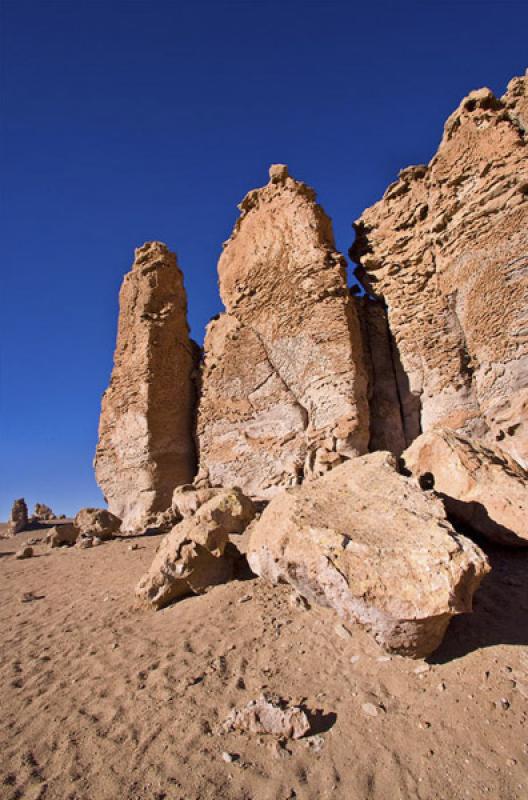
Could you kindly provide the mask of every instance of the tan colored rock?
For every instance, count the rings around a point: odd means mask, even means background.
[[[251,499],[245,496],[240,489],[236,487],[231,489],[211,488],[197,488],[192,485],[186,485],[176,489],[173,495],[172,506],[173,511],[180,514],[182,519],[184,519],[195,514],[201,506],[213,499],[228,495],[233,495],[233,499],[240,503],[240,513],[249,521],[255,516],[255,507]]]
[[[46,535],[46,541],[51,548],[58,547],[65,545],[74,545],[79,535],[79,529],[72,523],[64,523],[51,528]]]
[[[190,338],[186,315],[187,305],[183,279],[174,254],[159,242],[150,242],[137,249],[132,270],[125,276],[120,293],[119,327],[111,383],[103,397],[95,462],[96,476],[110,510],[123,520],[123,530],[136,530],[146,513],[163,511],[170,507],[174,487],[192,481],[195,471],[195,452],[193,434],[195,395],[194,374],[197,358],[197,347]]]
[[[297,706],[289,707],[284,703],[269,699],[263,695],[257,700],[250,701],[244,708],[232,710],[222,726],[225,732],[236,730],[258,735],[271,735],[286,739],[299,739],[310,731],[310,722],[304,710]]]
[[[195,514],[179,523],[162,541],[150,569],[141,579],[136,589],[136,594],[141,600],[158,609],[186,595],[203,593],[213,586],[231,579],[233,571],[233,561],[226,551],[230,533],[241,534],[252,518],[249,508],[236,491],[226,491],[210,500],[199,508]]]
[[[33,548],[30,546],[24,546],[18,550],[15,554],[15,559],[22,560],[26,559],[31,558],[34,554]]]
[[[79,511],[75,517],[74,524],[78,531],[82,534],[96,536],[102,540],[111,539],[120,530],[121,520],[115,515],[106,509],[90,508],[84,508]]]
[[[198,424],[200,461],[199,482],[215,487],[236,485],[252,497],[268,497],[283,488],[324,472],[349,457],[364,453],[368,444],[368,406],[359,321],[347,287],[345,259],[336,251],[330,220],[316,202],[314,190],[288,176],[285,165],[272,165],[269,184],[249,193],[240,205],[241,215],[218,263],[220,292],[227,311],[208,326]]]
[[[35,505],[33,517],[37,520],[42,521],[48,521],[52,519],[56,518],[54,513],[50,507],[44,504],[36,503]]]
[[[333,608],[346,623],[359,623],[369,630],[379,644],[389,651],[415,657],[427,656],[438,647],[453,615],[471,611],[472,596],[489,568],[485,556],[475,544],[455,532],[446,519],[442,502],[430,494],[421,491],[414,481],[397,473],[394,455],[378,452],[349,461],[319,479],[276,496],[252,526],[247,559],[254,573],[274,583],[289,583],[310,602]]]
[[[502,544],[518,546],[528,546],[528,473],[506,454],[495,448],[491,448],[450,431],[437,429],[420,436],[403,455],[405,465],[424,488],[435,490],[443,500],[449,516],[464,523],[491,540]]]
[[[512,80],[505,95],[498,100],[488,88],[470,93],[447,121],[439,149],[429,164],[404,169],[379,202],[365,212],[355,225],[357,238],[350,255],[362,266],[369,289],[384,301],[395,346],[395,362],[401,362],[406,382],[403,399],[409,399],[407,421],[411,430],[427,431],[437,426],[457,430],[478,438],[485,436],[512,455],[522,466],[528,466],[528,436],[526,430],[528,379],[528,184],[527,134],[528,80],[526,76]]]
[[[7,536],[15,535],[26,528],[28,524],[28,510],[24,498],[16,499],[13,504],[10,518],[7,524]]]

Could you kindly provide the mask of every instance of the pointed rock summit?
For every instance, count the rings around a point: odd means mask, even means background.
[[[163,511],[169,507],[175,487],[192,481],[195,471],[195,450],[193,436],[195,397],[194,375],[198,348],[190,338],[187,320],[187,303],[182,274],[177,264],[176,256],[162,243],[150,242],[135,250],[135,260],[121,287],[118,332],[111,382],[103,397],[95,464],[96,476],[111,512],[121,519],[123,530],[134,530],[148,512]]]
[[[248,193],[239,207],[241,213],[230,239],[225,245],[218,266],[220,290],[226,311],[209,324],[205,344],[205,362],[198,418],[200,466],[199,479],[212,486],[240,486],[248,495],[267,497],[284,487],[323,473],[345,459],[366,452],[369,436],[366,378],[357,313],[347,286],[345,259],[336,251],[330,219],[316,202],[314,190],[289,176],[286,165],[271,165],[268,185]]]
[[[438,151],[429,164],[405,168],[380,201],[365,212],[355,226],[357,237],[350,254],[362,267],[371,292],[379,297],[388,309],[394,383],[397,387],[405,442],[407,446],[420,432],[441,426],[498,444],[523,466],[528,467],[528,173],[527,143],[528,119],[528,76],[512,79],[504,96],[497,99],[488,88],[470,93],[447,121]],[[379,411],[379,403],[387,402],[389,371],[379,369],[372,390],[374,437],[378,444],[394,431],[391,419]],[[370,315],[366,339],[380,367],[383,355],[379,349],[379,320]]]

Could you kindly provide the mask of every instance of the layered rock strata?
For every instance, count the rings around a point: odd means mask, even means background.
[[[382,300],[387,309],[396,372],[400,363],[405,381],[401,415],[411,436],[439,425],[494,440],[524,467],[528,464],[528,212],[528,76],[512,80],[505,95],[498,100],[488,88],[470,93],[447,121],[440,146],[430,164],[405,168],[383,197],[356,222],[356,241],[350,254],[361,266],[368,290]],[[387,436],[382,414],[372,411],[380,440]]]
[[[122,520],[124,531],[140,528],[145,515],[169,508],[174,487],[192,481],[195,473],[195,452],[193,432],[195,404],[194,374],[197,362],[197,347],[190,338],[186,315],[187,304],[182,275],[175,256],[163,243],[151,242],[137,249],[131,271],[125,276],[120,293],[120,308],[117,342],[110,385],[103,397],[95,462],[96,477],[111,511]]]
[[[431,494],[421,491],[416,482],[397,473],[395,456],[380,452],[357,458],[338,467],[328,474],[308,484],[285,491],[272,499],[260,518],[252,526],[247,556],[252,571],[274,583],[289,583],[309,601],[333,608],[345,621],[361,624],[389,651],[415,657],[427,656],[438,647],[453,615],[471,611],[472,596],[489,568],[485,556],[473,542],[456,533],[447,520],[442,502]]]
[[[405,466],[419,482],[422,488],[434,490],[443,499],[448,515],[499,544],[518,546],[528,546],[528,473],[506,454],[497,449],[488,447],[448,430],[436,429],[420,436],[403,455]]]
[[[316,202],[313,190],[290,177],[284,165],[273,165],[267,186],[250,192],[240,204],[241,215],[218,263],[221,296],[227,311],[209,325],[205,342],[205,363],[198,419],[200,481],[211,486],[239,486],[250,496],[268,497],[284,486],[295,485],[307,477],[319,475],[349,457],[366,452],[369,437],[365,371],[357,313],[347,288],[345,259],[336,251],[330,220]]]

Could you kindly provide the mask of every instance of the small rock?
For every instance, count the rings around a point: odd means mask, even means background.
[[[29,546],[25,546],[18,550],[15,555],[15,559],[24,559],[31,558],[34,554],[33,548]]]
[[[368,702],[363,704],[362,703],[362,708],[363,712],[369,716],[376,717],[379,711],[379,707],[372,703]]]
[[[428,672],[430,669],[430,665],[429,665],[425,663],[418,666],[414,669],[414,673],[419,675]]]
[[[251,600],[252,599],[252,595],[251,594],[247,594],[243,596],[238,600],[238,604],[242,604],[247,602]]]
[[[22,593],[21,602],[26,603],[31,602],[37,599],[38,599],[32,591],[28,592]]]
[[[377,658],[377,661],[382,663],[385,662],[389,662],[392,660],[391,657],[392,656],[382,656]]]
[[[129,545],[128,548],[129,551],[133,551],[138,550],[138,546],[139,547],[137,543],[133,543]]]
[[[325,742],[323,736],[319,735],[315,735],[307,738],[306,741],[306,746],[314,752],[320,752],[324,746]]]
[[[353,664],[358,663],[361,657],[360,655],[355,655],[350,658],[350,662]]]
[[[285,702],[278,699],[268,699],[263,695],[257,700],[252,701],[241,709],[233,709],[223,725],[223,731],[228,732],[234,730],[239,730],[257,734],[271,734],[287,739],[298,739],[305,735],[310,729],[310,724],[306,713],[299,707],[288,707]]]
[[[225,752],[222,752],[222,760],[227,763],[233,763],[235,760],[235,756],[227,751],[223,751]]]

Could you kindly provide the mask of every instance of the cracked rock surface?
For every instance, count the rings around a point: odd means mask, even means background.
[[[122,520],[123,531],[138,529],[148,514],[169,509],[175,487],[193,480],[195,469],[195,450],[193,438],[193,424],[195,401],[194,373],[198,348],[190,338],[186,315],[187,303],[182,274],[177,264],[176,256],[163,243],[151,242],[137,249],[132,269],[125,277],[121,289],[118,333],[111,382],[103,397],[95,464],[96,478],[104,494],[110,511]]]
[[[385,302],[394,348],[395,373],[401,365],[399,380],[400,399],[407,444],[420,432],[439,425],[496,442],[525,468],[528,462],[528,156],[528,76],[513,79],[500,100],[487,88],[470,93],[447,121],[438,151],[429,164],[405,168],[380,201],[367,210],[355,224],[357,238],[350,255],[360,264],[370,291]]]
[[[205,344],[205,358],[198,423],[200,461],[199,480],[210,486],[239,486],[250,496],[269,497],[284,487],[322,473],[351,456],[365,452],[368,444],[368,405],[366,395],[366,381],[358,317],[347,288],[345,260],[335,249],[331,222],[315,200],[315,191],[290,177],[284,165],[272,165],[269,184],[248,194],[240,205],[241,215],[218,263],[220,290],[226,311],[208,326]]]

